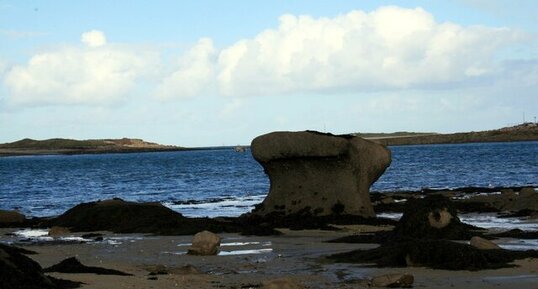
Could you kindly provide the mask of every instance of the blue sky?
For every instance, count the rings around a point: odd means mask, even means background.
[[[58,137],[83,139],[133,137],[169,144],[196,146],[248,144],[255,136],[275,130],[301,130],[310,129],[335,133],[411,131],[453,132],[490,129],[515,124],[538,115],[538,14],[538,3],[534,1],[508,1],[460,0],[454,1],[93,1],[0,1],[0,142],[8,142],[27,137],[39,139]]]

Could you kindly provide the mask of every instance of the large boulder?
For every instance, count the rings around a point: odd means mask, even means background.
[[[194,235],[191,246],[188,251],[188,255],[199,255],[204,256],[213,255],[217,255],[219,250],[221,238],[217,235],[211,232],[207,231],[203,231]]]
[[[185,219],[182,215],[169,209],[158,203],[140,203],[130,202],[119,199],[111,199],[107,200],[80,204],[62,214],[53,221],[53,226],[69,228],[72,232],[83,231],[110,231],[120,233],[156,233],[159,229],[164,230],[171,227],[175,227],[179,223]]]
[[[125,201],[117,198],[115,199],[85,203],[80,204],[70,209],[58,217],[50,221],[47,225],[67,228],[72,232],[110,231],[117,233],[150,233],[164,235],[191,235],[204,230],[210,230],[216,232],[238,232],[239,228],[236,225],[206,218],[187,218],[180,214],[166,207],[159,203],[141,203]]]
[[[266,215],[271,213],[292,214],[309,210],[314,216],[323,216],[337,214],[355,215],[366,217],[371,217],[375,216],[369,196],[369,187],[380,177],[391,162],[391,155],[389,150],[383,146],[351,135],[342,135],[338,136],[309,131],[303,132],[275,132],[257,137],[252,142],[251,149],[253,156],[264,168],[270,179],[271,187],[267,197],[254,213],[261,215]]]

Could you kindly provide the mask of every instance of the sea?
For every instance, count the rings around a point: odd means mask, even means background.
[[[269,191],[269,180],[263,169],[253,158],[249,150],[243,153],[235,152],[232,147],[214,149],[185,151],[117,154],[23,156],[0,158],[0,209],[17,209],[29,216],[57,216],[79,203],[114,198],[140,202],[145,201],[159,202],[172,209],[190,217],[238,216],[251,210],[255,204],[260,203]],[[430,189],[447,189],[463,187],[489,187],[538,186],[538,141],[529,142],[487,143],[395,146],[389,148],[392,153],[392,163],[383,176],[372,186],[371,191],[386,192]]]

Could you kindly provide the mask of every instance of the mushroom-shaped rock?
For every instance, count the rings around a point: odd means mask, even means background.
[[[269,177],[271,185],[268,196],[254,213],[261,215],[272,213],[292,214],[309,209],[314,216],[322,216],[336,214],[346,214],[367,217],[374,217],[374,212],[369,195],[369,187],[380,177],[391,162],[391,155],[389,150],[383,146],[358,137],[347,135],[338,136],[309,131],[303,132],[275,132],[257,137],[252,142],[251,149],[253,156],[264,168]]]
[[[220,245],[221,238],[217,235],[211,232],[207,231],[203,231],[194,235],[192,242],[192,246],[189,248],[188,253],[190,255],[200,255],[204,256],[209,255],[217,255]]]

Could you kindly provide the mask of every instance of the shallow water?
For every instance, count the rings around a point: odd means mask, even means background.
[[[0,158],[0,209],[19,209],[25,214],[35,216],[46,216],[60,214],[79,203],[115,197],[133,201],[157,201],[188,216],[236,216],[251,210],[253,205],[262,201],[269,189],[269,182],[261,167],[252,157],[249,151],[245,153],[237,153],[231,149],[150,153],[59,156],[33,156]],[[514,143],[493,143],[391,147],[393,161],[388,170],[371,188],[375,191],[389,191],[418,190],[422,188],[448,188],[472,186],[511,186],[538,185],[538,142],[518,142]]]

